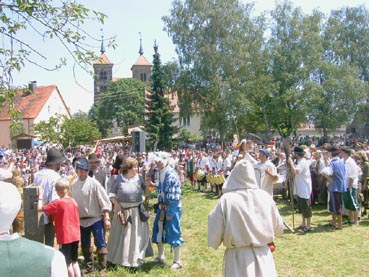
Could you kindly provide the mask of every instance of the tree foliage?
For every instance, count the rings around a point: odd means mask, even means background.
[[[247,77],[252,69],[250,65],[251,52],[259,50],[262,37],[262,33],[258,32],[254,20],[249,16],[253,5],[244,5],[235,0],[219,0],[213,1],[207,0],[195,1],[189,0],[187,1],[174,1],[170,16],[162,18],[166,25],[166,29],[174,42],[182,71],[178,79],[177,85],[180,101],[182,105],[181,110],[186,109],[190,114],[193,108],[188,102],[195,104],[196,112],[202,112],[205,116],[202,126],[202,130],[215,130],[223,137],[229,130],[229,119],[235,114],[245,113],[250,107],[248,100],[244,92]]]
[[[322,51],[320,60],[305,87],[309,94],[311,106],[309,113],[311,120],[317,128],[321,128],[326,136],[328,131],[336,128],[343,124],[349,124],[352,122],[354,115],[362,105],[367,105],[366,101],[368,92],[368,69],[369,61],[367,53],[368,47],[365,43],[366,38],[369,34],[369,13],[363,7],[353,8],[346,7],[332,12],[323,26],[321,38]],[[363,41],[360,36],[364,36]]]
[[[35,0],[4,0],[0,2],[0,30],[3,40],[0,49],[0,68],[1,72],[0,83],[0,110],[4,105],[8,106],[10,115],[15,123],[21,116],[19,112],[14,110],[13,101],[16,91],[12,76],[14,71],[20,71],[29,63],[36,65],[45,70],[56,70],[66,64],[66,57],[59,57],[60,61],[52,67],[47,66],[48,58],[40,49],[35,46],[35,41],[42,41],[46,43],[54,41],[60,44],[74,61],[76,66],[79,66],[90,72],[91,63],[97,58],[91,48],[90,43],[97,41],[92,37],[83,29],[83,25],[88,21],[95,20],[99,22],[104,23],[106,15],[96,11],[90,10],[75,0],[45,0],[41,1]],[[115,46],[114,42],[111,40],[110,45]]]
[[[145,83],[135,79],[131,78],[129,79],[123,79],[109,84],[107,91],[101,94],[98,101],[94,105],[90,114],[91,116],[97,124],[101,133],[105,136],[109,134],[109,130],[115,124],[121,129],[123,133],[127,132],[128,125],[138,124],[144,122],[145,99]]]
[[[271,72],[273,80],[277,87],[272,95],[270,120],[271,124],[276,128],[282,137],[288,137],[298,127],[300,123],[306,121],[306,116],[309,105],[304,88],[305,82],[309,79],[310,73],[320,56],[319,41],[319,30],[320,13],[315,13],[311,16],[302,14],[301,10],[293,7],[290,3],[285,2],[278,5],[272,13],[273,24],[271,28],[271,36],[268,42],[270,53]]]
[[[97,128],[96,124],[89,120],[88,115],[81,113],[72,118],[68,118],[65,116],[57,115],[52,117],[47,121],[42,121],[34,126],[35,133],[39,135],[41,141],[49,143],[61,143],[64,147],[69,146],[75,146],[79,145],[92,144],[94,140],[101,138],[101,134]]]
[[[147,120],[145,123],[145,129],[149,136],[152,150],[156,151],[157,149],[164,150],[170,150],[172,147],[172,139],[177,130],[174,126],[174,119],[172,111],[173,107],[170,106],[169,99],[165,95],[166,93],[170,94],[171,93],[165,90],[165,79],[161,64],[160,55],[158,51],[158,47],[155,42],[154,48],[153,65],[151,80],[151,90],[147,96],[146,113]]]
[[[269,134],[275,129],[283,137],[289,137],[303,123],[309,121],[315,123],[317,127],[325,130],[332,129],[343,124],[349,124],[357,108],[355,104],[366,104],[368,92],[367,86],[369,62],[368,56],[369,20],[368,12],[364,7],[340,9],[332,12],[328,20],[318,9],[309,14],[305,14],[287,1],[278,2],[268,17],[263,14],[257,17],[252,17],[253,5],[245,5],[236,0],[175,0],[169,15],[163,18],[165,28],[175,44],[179,59],[179,70],[175,73],[174,87],[179,93],[182,113],[191,112],[194,106],[202,113],[202,130],[216,130],[221,137],[229,128],[233,132],[238,129],[254,132],[264,129]]]

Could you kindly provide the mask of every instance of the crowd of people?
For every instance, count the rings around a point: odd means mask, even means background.
[[[175,149],[169,152],[130,153],[125,145],[117,143],[106,143],[93,147],[81,146],[76,149],[42,146],[26,150],[15,150],[4,148],[0,150],[1,181],[13,182],[20,195],[24,186],[33,184],[39,187],[38,210],[44,212],[44,243],[52,249],[55,245],[55,238],[65,258],[67,276],[77,276],[99,270],[100,276],[105,276],[108,265],[125,267],[134,271],[144,263],[145,258],[155,256],[151,243],[157,244],[157,255],[153,262],[166,264],[164,244],[169,244],[175,255],[170,267],[174,271],[181,268],[181,248],[184,242],[181,227],[183,182],[187,177],[195,190],[212,191],[220,200],[209,214],[208,225],[210,229],[208,240],[209,245],[217,249],[221,242],[226,246],[225,263],[225,276],[239,276],[246,263],[251,266],[247,271],[272,276],[276,274],[270,246],[275,236],[283,232],[283,222],[273,200],[276,184],[284,184],[295,198],[297,207],[301,213],[301,224],[296,228],[306,233],[311,232],[312,204],[324,204],[332,214],[332,221],[328,224],[335,229],[342,229],[342,215],[348,215],[352,225],[357,225],[365,213],[368,204],[367,181],[369,176],[368,147],[365,143],[358,143],[348,146],[326,143],[318,146],[311,142],[308,146],[295,144],[291,146],[291,155],[287,157],[279,143],[261,144],[251,140],[243,139],[237,145],[222,147],[218,144],[208,149],[198,150],[190,148]],[[155,217],[150,236],[147,206],[148,196],[151,190],[156,190],[157,200],[154,206]],[[0,241],[19,239],[11,234],[9,227],[4,222],[5,230],[0,235]],[[78,262],[78,250],[80,246],[84,257],[84,265],[81,271]],[[19,222],[16,218],[12,223],[13,231],[23,232]],[[251,203],[259,206],[256,214],[246,207]],[[93,264],[96,251],[98,265]],[[269,264],[266,271],[262,270],[264,264]],[[242,222],[236,229],[234,222]]]

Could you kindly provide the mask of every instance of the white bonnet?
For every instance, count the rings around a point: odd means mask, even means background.
[[[21,198],[20,194],[17,189],[13,184],[5,182],[0,182],[0,232],[7,232],[10,228],[13,221],[20,209],[21,205]]]
[[[167,166],[169,161],[169,157],[170,157],[168,153],[164,152],[157,152],[159,153],[155,153],[155,159],[154,157],[155,162],[159,162],[160,161],[162,162],[164,166]]]

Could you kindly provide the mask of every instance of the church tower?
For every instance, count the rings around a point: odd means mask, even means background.
[[[95,103],[98,99],[101,93],[105,92],[107,89],[107,87],[112,80],[112,71],[113,65],[108,58],[105,53],[104,41],[104,37],[102,36],[101,48],[100,50],[101,54],[100,56],[93,65],[94,73],[94,101]]]
[[[150,62],[147,60],[143,54],[142,42],[141,33],[140,34],[140,47],[139,52],[140,56],[138,58],[136,62],[131,68],[132,74],[132,78],[134,78],[142,81],[143,82],[148,82],[151,76],[151,70],[152,66]]]

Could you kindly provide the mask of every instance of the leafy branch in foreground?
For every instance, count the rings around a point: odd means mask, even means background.
[[[14,89],[12,73],[15,71],[21,71],[24,66],[28,63],[34,64],[45,70],[56,70],[66,64],[66,57],[60,57],[56,65],[51,67],[46,64],[48,57],[36,46],[35,41],[41,41],[45,43],[51,41],[55,41],[63,47],[75,63],[83,69],[89,71],[91,63],[97,59],[97,57],[92,50],[92,44],[98,40],[87,33],[83,27],[87,21],[96,21],[103,24],[107,16],[100,12],[89,9],[75,0],[4,0],[0,2],[0,32],[5,40],[0,48],[0,68],[1,72],[0,83],[0,109],[4,107],[7,102],[9,103],[13,100],[5,90]],[[108,44],[115,48],[115,44],[112,39]],[[10,115],[13,109],[10,109]]]

